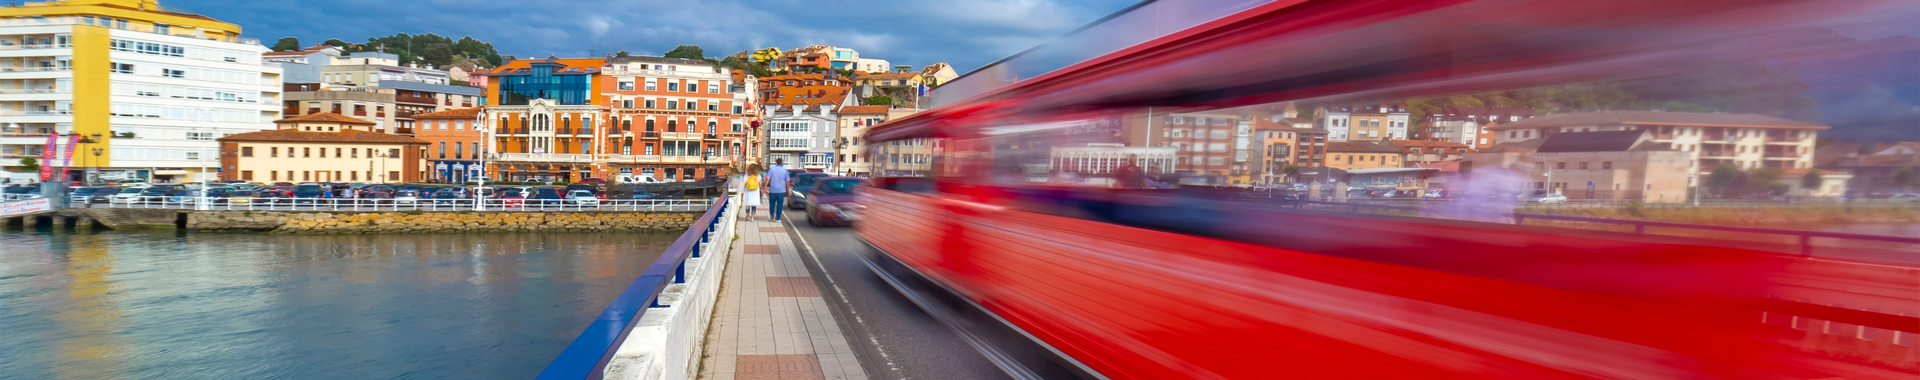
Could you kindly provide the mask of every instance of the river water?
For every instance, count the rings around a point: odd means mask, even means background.
[[[531,379],[554,357],[674,239],[678,234],[529,234],[305,236],[155,232],[47,233],[0,232],[0,379]]]

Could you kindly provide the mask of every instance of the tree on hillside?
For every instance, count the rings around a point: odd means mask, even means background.
[[[865,105],[882,105],[889,106],[894,105],[895,101],[893,97],[885,95],[875,95],[877,96],[870,97],[865,100]]]
[[[1734,187],[1741,174],[1739,170],[1730,165],[1723,164],[1718,166],[1708,175],[1708,184],[1713,190],[1715,194],[1724,195],[1726,191]]]
[[[323,44],[342,48],[347,48],[351,46],[351,44],[341,40],[337,39],[329,39],[325,41],[324,40]]]
[[[624,50],[620,50],[613,55],[616,57],[630,57],[630,53],[626,50],[622,49]]]
[[[284,37],[278,40],[271,48],[274,51],[297,51],[303,49],[296,37],[288,37]]]
[[[694,45],[681,45],[663,54],[664,57],[671,58],[696,59],[706,59],[700,46]]]
[[[1784,177],[1784,170],[1776,167],[1765,167],[1749,172],[1747,178],[1747,185],[1749,193],[1765,193],[1769,194],[1781,192],[1779,181]]]
[[[454,54],[450,44],[444,43],[433,43],[426,46],[421,52],[421,58],[423,62],[439,67],[444,67],[453,63],[452,59]]]

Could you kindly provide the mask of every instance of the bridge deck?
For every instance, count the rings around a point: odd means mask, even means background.
[[[723,282],[722,291],[707,338],[709,355],[705,358],[699,378],[719,380],[746,379],[868,379],[866,374],[822,293],[803,261],[802,254],[781,223],[760,220],[741,223]]]

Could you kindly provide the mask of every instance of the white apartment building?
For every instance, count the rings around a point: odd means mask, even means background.
[[[238,37],[240,27],[170,8],[143,12],[140,19],[104,15],[127,15],[129,9],[143,9],[139,0],[104,0],[85,2],[44,2],[0,9],[0,134],[0,154],[7,158],[38,156],[49,135],[60,135],[58,149],[64,152],[67,141],[76,141],[70,166],[63,160],[51,164],[70,168],[60,175],[69,180],[115,180],[169,182],[193,181],[202,168],[218,167],[216,137],[271,129],[279,114],[281,68],[260,59],[269,50],[255,40]],[[4,160],[0,165],[15,166],[14,160]]]
[[[1556,133],[1573,132],[1636,130],[1650,131],[1653,141],[1690,155],[1689,174],[1696,173],[1725,164],[1744,170],[1772,167],[1784,169],[1804,169],[1813,167],[1813,151],[1818,132],[1830,127],[1761,115],[1741,114],[1636,111],[1602,111],[1548,115],[1487,127],[1498,143],[1515,142],[1544,138]]]
[[[1324,127],[1328,130],[1328,141],[1347,141],[1351,125],[1351,119],[1352,113],[1349,107],[1327,107],[1321,113],[1323,116]]]
[[[833,141],[836,137],[834,105],[829,104],[810,107],[795,106],[783,108],[768,107],[762,115],[769,130],[768,141],[769,152],[766,161],[784,160],[789,168],[802,168],[810,170],[829,171],[833,169],[834,153]]]

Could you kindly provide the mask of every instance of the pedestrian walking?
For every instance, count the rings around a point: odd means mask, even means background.
[[[764,180],[763,174],[760,165],[753,163],[748,169],[742,188],[742,195],[743,205],[746,209],[745,214],[748,221],[753,220],[758,207],[761,203],[762,191]]]
[[[766,183],[765,185],[768,191],[769,209],[770,218],[777,223],[782,219],[786,198],[791,179],[787,169],[784,165],[784,159],[775,159],[774,165],[765,172]]]

